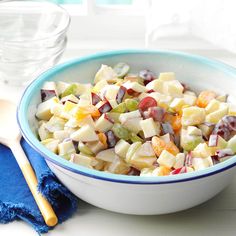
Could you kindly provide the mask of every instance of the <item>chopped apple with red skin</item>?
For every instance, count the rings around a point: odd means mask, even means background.
[[[163,81],[159,80],[160,79],[156,79],[152,81],[146,85],[147,91],[151,91],[152,90],[156,92],[162,93],[163,91]]]
[[[41,120],[49,120],[52,116],[53,114],[51,113],[51,109],[54,105],[55,104],[59,103],[59,99],[57,97],[53,97],[48,100],[39,104],[38,109],[37,107],[36,117]]]
[[[86,142],[98,141],[99,140],[98,136],[95,132],[93,128],[88,125],[86,125],[82,127],[81,128],[70,135],[70,137],[72,140]]]
[[[70,161],[73,163],[89,168],[93,168],[91,167],[94,166],[99,162],[93,157],[92,157],[80,154],[72,154],[71,157]]]
[[[208,138],[210,134],[211,134],[213,130],[215,125],[211,123],[204,123],[197,126],[199,127],[197,128],[201,129],[202,133],[203,136],[207,138]]]
[[[114,148],[109,148],[111,149],[102,150],[104,151],[99,152],[96,156],[97,159],[102,160],[108,162],[113,162],[114,158],[115,160],[116,154]]]
[[[119,156],[123,158],[127,157],[126,156],[126,154],[130,146],[130,144],[124,140],[122,139],[121,139],[116,143],[115,148],[115,153]]]
[[[46,81],[48,82],[45,82],[41,90],[41,100],[42,102],[46,101],[51,98],[57,96],[58,96],[58,95],[55,82],[51,81]]]
[[[127,91],[127,89],[125,87],[121,86],[120,87],[117,94],[116,99],[116,100],[118,104],[122,102],[125,95]]]
[[[112,130],[110,130],[105,133],[107,139],[106,141],[108,148],[111,148],[115,147],[115,146],[117,142],[117,138]]]
[[[137,82],[132,82],[128,81],[124,83],[123,86],[128,90],[126,91],[130,90],[128,91],[133,91],[137,93],[142,93],[147,91],[146,87],[142,85]]]
[[[139,110],[134,111],[130,112],[129,112],[121,114],[120,113],[119,120],[122,124],[128,120],[134,118],[141,118],[141,112],[140,114]]]
[[[149,107],[147,111],[143,112],[143,116],[146,120],[148,118],[152,118],[155,120],[153,121],[161,122],[163,121],[165,114],[165,110],[163,108],[159,107]]]
[[[100,113],[104,113],[108,112],[112,110],[112,106],[110,105],[109,101],[102,101],[100,102],[95,106],[98,108],[98,109]]]
[[[77,97],[72,94],[69,95],[62,98],[61,99],[62,104],[67,103],[65,102],[69,101],[73,103],[78,104],[79,100]]]
[[[50,132],[49,131],[46,127],[46,123],[44,121],[40,126],[38,130],[38,134],[41,141],[47,139],[52,138],[52,133]]]
[[[115,108],[119,106],[116,100],[109,100],[110,106],[111,104],[112,109],[117,109]]]
[[[211,134],[209,139],[208,146],[211,147],[216,147],[218,149],[223,149],[227,147],[227,141],[224,140],[221,136],[212,134],[212,136]]]
[[[66,101],[64,104],[64,112],[68,113],[72,113],[70,112],[74,109],[77,109],[78,105],[75,103],[70,101]]]
[[[122,122],[123,127],[124,127],[136,134],[140,132],[142,129],[140,125],[140,121],[143,119],[140,117],[135,118],[127,119],[123,124]]]
[[[45,147],[56,154],[57,154],[58,150],[58,148],[59,140],[54,139],[52,138],[48,138],[50,139],[46,139],[40,142],[45,146]]]
[[[146,69],[145,70],[141,70],[139,73],[139,77],[142,78],[145,85],[149,84],[150,82],[156,79],[156,77],[155,73],[150,70]]]
[[[151,144],[151,142],[147,142],[143,143],[141,147],[138,149],[137,154],[137,155],[142,156],[148,157],[153,156],[151,157],[155,156],[155,154]]]
[[[157,135],[159,135],[161,130],[160,129],[160,123],[155,122],[152,118],[148,118],[150,119],[141,120],[140,123],[140,125],[144,133],[145,138],[147,138]]]
[[[118,92],[120,88],[120,86],[116,85],[106,85],[101,91],[102,97],[108,100],[115,100],[117,96]]]
[[[95,123],[95,130],[102,132],[106,132],[112,128],[113,124],[113,122],[111,120],[107,115],[108,114],[103,114],[103,115],[99,117],[99,118]]]

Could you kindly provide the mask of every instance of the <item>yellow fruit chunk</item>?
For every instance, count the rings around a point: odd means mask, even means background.
[[[90,115],[95,118],[95,117],[99,117],[100,115],[100,113],[98,109],[94,106],[90,105],[91,106],[82,107],[78,107],[78,108],[75,114],[75,118],[78,120],[81,120],[85,118],[86,116]]]
[[[196,102],[197,106],[202,107],[200,108],[205,108],[209,103],[210,101],[216,97],[216,93],[212,91],[202,91],[199,95]]]
[[[163,150],[165,150],[174,155],[177,155],[179,152],[179,150],[177,146],[171,141],[168,143],[167,143],[163,140],[156,136],[155,135],[152,139],[152,146],[155,153],[158,157],[160,156]]]

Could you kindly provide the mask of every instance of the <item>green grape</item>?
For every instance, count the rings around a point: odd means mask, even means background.
[[[129,71],[130,70],[130,66],[128,64],[121,62],[117,64],[113,67],[113,68],[119,78],[123,78]]]
[[[122,104],[121,102],[118,106],[111,110],[111,112],[119,113],[123,113],[126,112],[126,105],[124,101]]]
[[[130,138],[130,139],[133,143],[136,142],[143,142],[143,139],[138,136],[134,133],[131,133]]]
[[[83,142],[79,142],[78,147],[79,151],[84,154],[87,155],[93,155],[93,153]]]
[[[134,111],[138,109],[138,106],[139,102],[137,100],[133,99],[127,99],[125,100],[126,108],[130,111]]]
[[[63,93],[62,92],[61,97],[63,97],[67,96],[71,94],[75,95],[77,91],[77,85],[75,84],[71,84],[71,85],[67,87]]]
[[[115,136],[119,138],[124,140],[128,140],[130,138],[130,134],[129,130],[121,126],[122,125],[117,123],[113,125],[112,130],[114,132]]]

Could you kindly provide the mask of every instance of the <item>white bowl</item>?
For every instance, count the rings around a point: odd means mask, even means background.
[[[134,72],[147,68],[157,73],[167,71],[175,72],[178,80],[187,84],[192,88],[197,90],[206,89],[211,89],[220,93],[225,93],[233,95],[236,84],[236,69],[219,62],[211,60],[198,56],[177,52],[159,51],[127,50],[125,51],[115,51],[92,55],[64,63],[53,68],[44,73],[29,85],[22,98],[18,108],[18,121],[24,137],[30,145],[44,156],[50,168],[63,184],[77,196],[83,200],[88,202],[96,206],[109,210],[122,213],[143,215],[160,214],[175,212],[190,208],[206,201],[214,196],[225,188],[230,182],[235,174],[236,156],[204,170],[183,174],[170,176],[148,177],[117,175],[89,169],[69,162],[47,150],[38,140],[36,136],[37,122],[34,115],[38,104],[40,103],[40,89],[45,81],[51,80],[56,81],[68,81],[91,82],[96,72],[102,64],[114,65],[118,62],[127,62],[131,67]],[[228,99],[234,99],[230,95]]]

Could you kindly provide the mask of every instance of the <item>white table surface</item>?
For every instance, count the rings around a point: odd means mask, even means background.
[[[125,235],[146,236],[152,235],[161,236],[181,236],[185,235],[198,236],[200,235],[205,236],[219,236],[223,235],[228,236],[232,236],[236,235],[236,176],[230,186],[214,198],[199,206],[185,211],[173,214],[158,216],[136,216],[119,214],[100,209],[81,201],[77,212],[73,217],[61,225],[59,225],[52,231],[48,233],[48,236],[57,236],[66,235],[73,236],[77,235],[82,236],[98,235],[107,236],[121,236]],[[0,235],[11,235],[24,236],[37,235],[32,228],[22,221],[19,221],[4,225],[0,225]],[[194,53],[202,54],[223,61],[232,65],[236,66],[236,56],[226,52],[220,51],[198,51]],[[22,92],[23,88],[16,88],[0,85],[0,97],[4,97],[17,102]],[[84,54],[89,53],[89,50],[79,51],[68,49],[65,54],[63,60]]]

